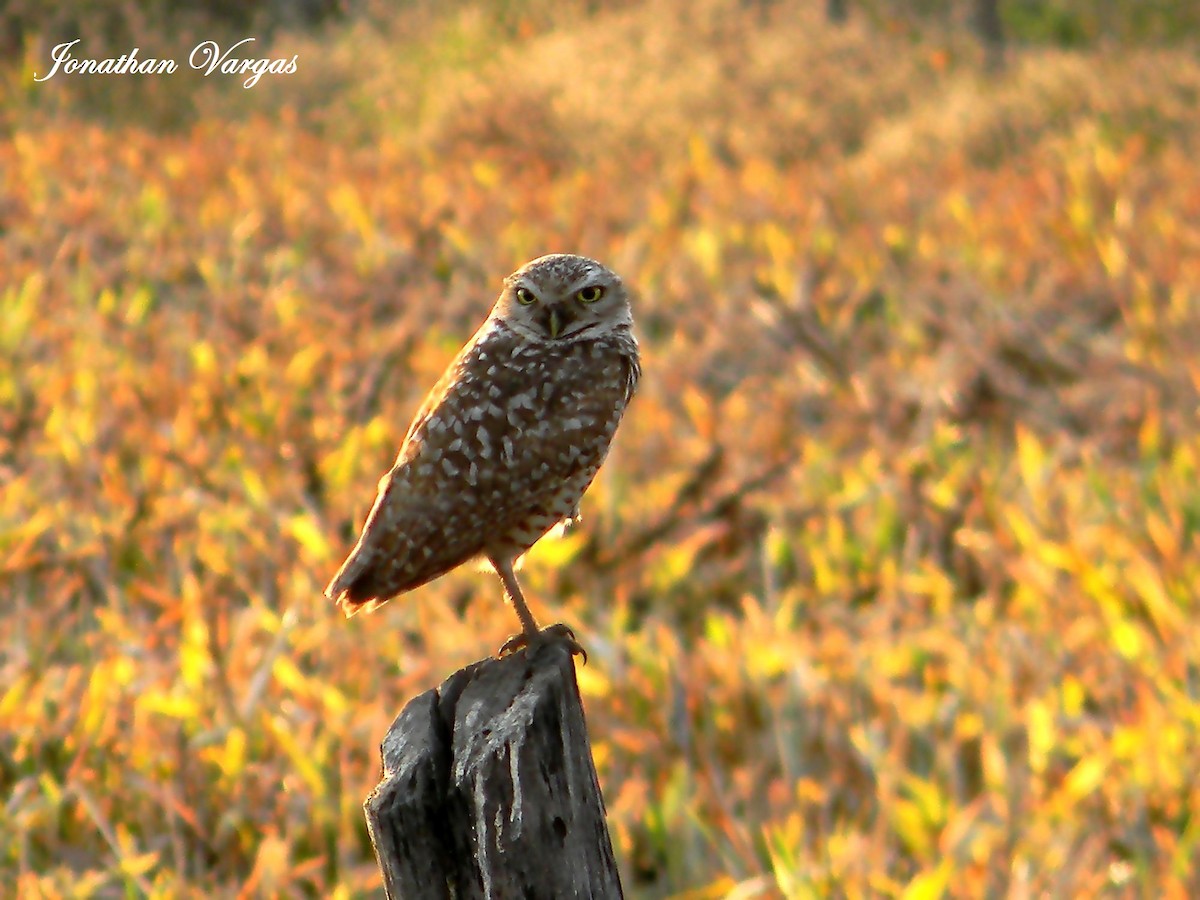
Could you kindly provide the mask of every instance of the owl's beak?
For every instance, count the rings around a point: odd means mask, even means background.
[[[547,309],[546,328],[552,339],[556,339],[562,331],[563,327],[571,322],[571,317],[564,315],[564,310],[555,304]]]

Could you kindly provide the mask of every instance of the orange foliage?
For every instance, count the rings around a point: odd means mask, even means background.
[[[836,32],[787,2],[761,18],[712,2],[693,16],[662,0],[596,16],[590,34],[528,22],[501,38],[467,15],[438,23],[445,61],[412,38],[410,59],[356,25],[322,39],[295,37],[312,92],[324,72],[343,86],[353,58],[396,68],[300,110],[201,116],[182,132],[97,124],[70,104],[33,111],[0,140],[0,784],[7,806],[0,879],[26,896],[365,895],[379,884],[359,805],[378,776],[377,743],[405,701],[497,646],[512,625],[491,577],[458,571],[366,618],[343,621],[319,592],[347,548],[420,396],[487,311],[501,275],[538,253],[572,250],[608,261],[634,287],[647,376],[576,531],[531,553],[526,588],[547,618],[573,622],[592,657],[580,678],[615,840],[631,896],[861,896],[1183,894],[1196,880],[1200,703],[1196,700],[1200,435],[1200,173],[1193,99],[1200,69],[1189,54],[1030,52],[991,83],[953,42],[908,43],[858,24]]]

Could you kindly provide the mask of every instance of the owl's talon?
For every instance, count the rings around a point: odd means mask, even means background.
[[[512,636],[501,646],[497,655],[502,658],[525,648],[527,656],[532,656],[541,646],[554,643],[563,643],[572,655],[581,655],[585,666],[588,659],[587,652],[576,638],[572,628],[562,623],[558,623],[542,629],[532,635],[521,633]]]

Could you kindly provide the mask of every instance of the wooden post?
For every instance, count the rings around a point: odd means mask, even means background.
[[[381,869],[388,898],[408,900],[431,898],[623,898],[606,823],[602,797],[592,758],[572,658],[564,645],[543,645],[530,659],[524,650],[504,658],[479,661],[453,674],[439,687],[410,700],[382,740],[383,776],[364,805],[371,840]]]

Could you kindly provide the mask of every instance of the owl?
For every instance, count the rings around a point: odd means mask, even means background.
[[[515,608],[522,630],[501,646],[501,655],[550,640],[564,640],[573,652],[583,652],[570,629],[560,624],[542,630],[529,609],[514,571],[515,562],[556,524],[577,519],[580,499],[596,475],[640,378],[640,360],[628,295],[620,278],[599,262],[576,255],[558,254],[534,259],[508,277],[490,315],[432,388],[410,425],[392,469],[383,478],[357,543],[325,591],[348,616],[377,608],[391,598],[422,585],[472,559],[486,560],[500,577],[507,602]]]

